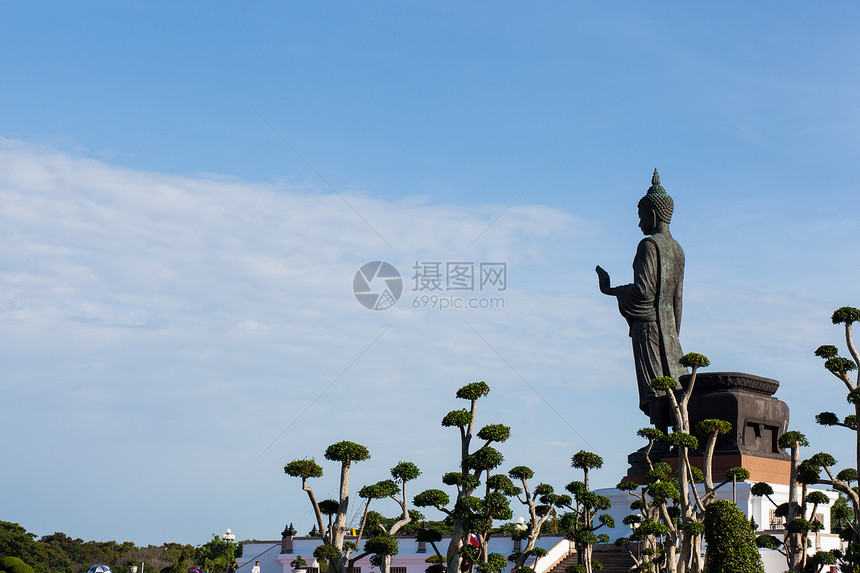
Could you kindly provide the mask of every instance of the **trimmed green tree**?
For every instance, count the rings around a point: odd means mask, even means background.
[[[526,539],[526,544],[519,552],[512,555],[514,564],[513,571],[522,570],[528,558],[532,556],[539,557],[546,553],[542,548],[535,548],[536,542],[540,535],[545,522],[556,513],[555,508],[561,508],[571,503],[571,496],[555,494],[552,486],[540,482],[532,491],[526,481],[533,477],[534,473],[531,469],[525,466],[517,466],[509,470],[508,474],[512,479],[519,480],[522,485],[519,492],[516,496],[519,501],[528,508],[529,520],[521,539]]]
[[[605,534],[598,534],[597,531],[604,527],[615,528],[614,518],[607,513],[597,513],[609,510],[611,505],[607,497],[596,494],[589,489],[589,471],[600,469],[604,460],[597,454],[582,450],[571,457],[571,467],[583,470],[583,481],[573,481],[565,487],[572,497],[569,503],[564,503],[565,500],[555,500],[570,510],[561,516],[560,522],[567,538],[573,542],[577,553],[577,564],[584,573],[592,573],[596,569],[602,569],[602,564],[593,559],[593,546],[599,542],[608,543],[610,538]]]
[[[705,573],[764,573],[761,557],[755,542],[755,537],[749,522],[735,504],[728,500],[718,500],[708,505],[705,511],[704,533],[708,548],[705,564]]]
[[[365,446],[349,441],[342,441],[329,446],[325,453],[325,459],[341,463],[339,498],[333,520],[327,528],[323,522],[323,510],[317,500],[307,479],[322,477],[324,470],[312,459],[294,460],[285,465],[284,470],[287,475],[300,478],[303,490],[307,493],[314,511],[323,542],[314,553],[315,558],[327,560],[334,573],[344,573],[350,554],[357,548],[354,543],[345,541],[347,515],[349,503],[349,475],[352,464],[370,458],[370,453]],[[367,503],[362,521],[366,521]],[[359,540],[363,531],[359,531]]]
[[[457,488],[452,508],[447,507],[451,500],[446,492],[436,489],[425,490],[414,497],[413,504],[418,507],[434,507],[453,520],[453,533],[445,558],[445,567],[448,573],[460,573],[463,562],[477,564],[481,573],[491,573],[506,566],[506,559],[499,554],[490,554],[487,548],[493,519],[508,519],[512,517],[508,497],[516,494],[517,490],[505,475],[493,475],[493,471],[503,463],[504,457],[491,444],[504,442],[510,437],[510,428],[502,424],[488,424],[475,433],[475,426],[478,400],[489,393],[490,387],[482,381],[468,384],[458,390],[455,397],[469,401],[469,409],[452,410],[442,418],[442,427],[458,428],[460,436],[460,467],[458,471],[446,473],[442,478],[443,484]],[[478,540],[477,549],[467,543],[469,534],[474,534]],[[484,478],[484,498],[479,498],[474,495]],[[475,436],[484,443],[473,450],[472,442]]]

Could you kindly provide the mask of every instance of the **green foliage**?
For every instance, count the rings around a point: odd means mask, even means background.
[[[852,390],[847,394],[846,399],[849,403],[856,405],[860,404],[860,388],[856,388]]]
[[[705,538],[708,548],[705,566],[705,573],[764,573],[763,566],[753,533],[745,516],[733,503],[727,500],[717,500],[708,505],[705,512]]]
[[[610,529],[615,528],[615,522],[614,518],[610,515],[605,513],[598,515],[598,522]]]
[[[733,467],[725,472],[725,480],[728,481],[732,480],[733,478],[738,481],[744,481],[750,478],[750,472],[742,467]]]
[[[299,555],[289,563],[292,569],[307,569],[307,563],[305,559],[300,555]]]
[[[504,459],[503,455],[497,450],[489,446],[485,446],[480,448],[466,458],[463,462],[464,469],[468,470],[485,471],[493,469],[499,466],[503,463]]]
[[[646,503],[641,499],[636,499],[631,502],[629,508],[633,511],[641,511],[646,509],[647,507]]]
[[[486,482],[489,489],[501,491],[507,495],[514,495],[511,493],[515,488],[512,481],[505,474],[496,474],[489,477]]]
[[[534,489],[534,494],[538,496],[542,496],[549,495],[553,494],[554,489],[551,485],[543,483],[539,483]]]
[[[571,467],[585,470],[598,469],[602,467],[603,463],[603,458],[594,453],[581,450],[572,456],[571,461]]]
[[[835,346],[831,345],[820,345],[814,352],[815,356],[826,359],[834,357],[838,355],[838,350]]]
[[[575,496],[577,497],[581,495],[586,492],[586,488],[584,482],[574,480],[566,485],[565,489]]]
[[[400,488],[393,480],[389,479],[369,485],[363,486],[359,491],[359,497],[366,499],[380,499],[395,496],[400,492]]]
[[[316,547],[313,553],[314,557],[319,560],[333,561],[341,557],[342,553],[336,546],[329,544],[323,544]]]
[[[458,551],[459,555],[465,560],[471,563],[475,563],[479,557],[479,550],[478,548],[467,543],[461,547]]]
[[[662,523],[648,519],[645,519],[636,529],[636,537],[640,539],[645,536],[654,536],[658,537],[668,534],[668,526]]]
[[[819,504],[829,504],[829,497],[821,491],[813,491],[808,494],[805,499],[806,503]]]
[[[642,428],[636,431],[638,436],[655,442],[664,440],[665,436],[664,432],[656,428],[651,427]]]
[[[825,360],[825,368],[831,372],[836,373],[841,373],[843,374],[852,371],[856,369],[856,365],[852,360],[837,356]]]
[[[441,541],[443,537],[442,533],[438,529],[424,528],[420,528],[416,533],[416,537],[417,541],[421,542],[430,543],[435,543]]]
[[[442,418],[442,426],[447,427],[466,427],[471,423],[473,418],[471,413],[464,409],[451,411]]]
[[[366,460],[370,458],[369,450],[365,446],[349,441],[342,441],[331,445],[326,449],[325,458],[331,461],[336,461],[344,463],[362,461]]]
[[[853,509],[846,498],[840,495],[830,508],[831,524],[831,533],[838,533],[842,530],[850,527],[854,516]]]
[[[725,420],[715,419],[706,419],[699,422],[696,427],[696,431],[699,435],[724,434],[729,432],[732,428],[732,423]]]
[[[37,544],[34,539],[36,534],[30,533],[23,527],[16,523],[0,521],[0,556],[25,557],[32,554],[37,551]]]
[[[461,471],[462,472],[448,472],[443,475],[442,482],[446,485],[455,486],[459,486],[464,489],[472,489],[477,488],[480,483],[477,477]]]
[[[680,365],[689,368],[693,368],[706,367],[710,365],[709,359],[701,354],[691,352],[684,355],[679,361]]]
[[[692,449],[698,448],[698,441],[696,437],[688,433],[680,431],[674,431],[668,435],[665,441],[669,445],[681,447],[682,446]]]
[[[691,535],[701,535],[704,533],[705,529],[704,523],[695,521],[689,521],[681,524],[680,528],[687,533]]]
[[[33,568],[18,557],[10,556],[0,558],[0,572],[7,573],[34,573]]]
[[[768,549],[775,550],[782,546],[782,541],[774,536],[769,534],[765,534],[757,537],[756,542],[757,547],[762,548]]]
[[[658,503],[662,502],[673,501],[678,502],[680,495],[677,485],[671,481],[661,481],[647,486],[647,492]]]
[[[445,568],[443,565],[439,564],[431,564],[425,569],[425,573],[443,573],[445,572]]]
[[[704,473],[698,468],[692,465],[691,470],[691,477],[694,482],[700,483],[704,481]]]
[[[673,390],[677,388],[677,383],[672,377],[668,376],[662,376],[651,380],[650,385],[654,390],[659,391],[666,391]]]
[[[811,522],[801,518],[795,518],[787,523],[785,527],[786,531],[790,533],[806,533],[812,530],[812,526]]]
[[[444,507],[449,503],[450,499],[447,493],[438,489],[429,489],[416,495],[413,500],[413,504],[417,507]]]
[[[533,470],[526,466],[515,466],[508,471],[508,475],[514,479],[525,479],[527,480],[533,478],[534,474]]]
[[[335,515],[338,511],[339,507],[339,502],[335,500],[331,499],[326,499],[319,502],[319,506],[320,510],[324,515],[331,516]]]
[[[405,461],[401,461],[393,467],[390,471],[393,479],[402,483],[417,479],[422,473],[418,467],[418,466],[411,462]]]
[[[815,420],[819,425],[826,426],[833,426],[839,424],[840,421],[836,414],[832,412],[821,412],[815,416]]]
[[[778,438],[778,447],[785,449],[790,449],[794,447],[808,447],[809,443],[805,435],[798,431],[786,431]]]
[[[397,554],[399,550],[398,543],[396,539],[388,535],[383,534],[379,534],[367,540],[364,547],[364,551],[377,555],[383,555],[392,556]]]
[[[300,460],[294,460],[285,465],[284,470],[287,475],[294,477],[300,477],[304,479],[322,477],[323,475],[323,469],[316,463],[314,459],[302,459]]]
[[[457,392],[455,397],[468,400],[476,400],[487,395],[491,391],[488,385],[482,381],[468,384],[462,387]]]
[[[760,497],[768,495],[773,495],[774,491],[771,485],[765,482],[756,482],[751,488],[751,493],[753,496]]]
[[[845,306],[838,309],[833,313],[831,318],[833,324],[837,324],[844,323],[849,325],[860,320],[860,310],[852,307]]]
[[[803,484],[813,484],[819,481],[820,466],[814,463],[810,460],[805,460],[799,464],[797,470],[797,482]]]
[[[616,485],[616,489],[627,492],[635,491],[640,486],[637,482],[623,480]]]
[[[510,436],[510,429],[508,426],[501,424],[490,424],[480,429],[477,435],[478,438],[482,440],[497,442],[505,442]]]
[[[837,565],[837,557],[833,552],[829,551],[818,551],[810,558],[814,563],[819,566],[830,565]]]
[[[479,563],[477,569],[479,573],[497,573],[507,567],[507,560],[502,554],[493,552],[489,554],[486,563]]]
[[[672,469],[668,463],[660,462],[652,465],[654,466],[646,473],[646,477],[653,480],[663,480],[667,479],[672,473]]]
[[[845,468],[837,473],[836,477],[839,480],[847,482],[854,482],[858,481],[858,473],[856,469],[852,468]]]

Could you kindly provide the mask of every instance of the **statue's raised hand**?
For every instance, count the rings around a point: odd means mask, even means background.
[[[604,269],[598,265],[595,269],[598,276],[599,282],[599,286],[600,290],[603,294],[612,295],[610,284],[610,276]]]

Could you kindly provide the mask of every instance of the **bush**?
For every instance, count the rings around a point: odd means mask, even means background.
[[[705,538],[707,545],[707,552],[705,566],[705,573],[764,573],[761,557],[756,545],[754,534],[745,516],[734,503],[727,500],[718,500],[707,506],[705,514]]]
[[[7,573],[34,573],[33,568],[28,565],[18,557],[4,557],[0,559],[0,572]]]

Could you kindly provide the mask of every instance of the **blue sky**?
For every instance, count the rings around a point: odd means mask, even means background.
[[[355,468],[355,484],[381,480],[398,460],[409,459],[425,470],[419,488],[433,487],[456,462],[456,436],[438,425],[462,384],[483,379],[494,389],[479,411],[482,422],[512,425],[504,466],[531,465],[540,479],[561,486],[573,479],[568,457],[589,448],[606,458],[596,484],[611,487],[626,470],[626,454],[640,447],[634,431],[646,422],[636,408],[630,341],[613,301],[598,293],[593,267],[602,264],[617,282],[627,282],[639,234],[635,208],[656,166],[677,207],[671,230],[688,254],[681,345],[710,356],[714,370],[748,372],[778,379],[795,427],[811,436],[812,447],[851,460],[851,437],[815,428],[812,417],[824,409],[847,413],[841,388],[810,353],[819,343],[840,343],[840,330],[828,323],[831,310],[857,301],[860,92],[857,57],[860,9],[849,3],[472,3],[101,3],[0,5],[0,207],[1,421],[3,456],[20,470],[0,474],[0,515],[41,535],[62,531],[83,539],[201,543],[229,526],[241,538],[275,539],[288,521],[310,530],[308,500],[281,467],[345,438],[366,443],[374,458]],[[415,261],[505,261],[509,272],[503,310],[415,310],[409,271]],[[403,273],[407,289],[395,308],[367,311],[352,296],[352,277],[362,263],[388,260]],[[317,496],[334,496],[335,467],[328,465]]]

